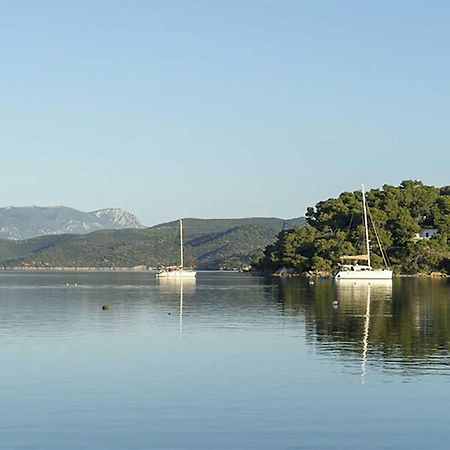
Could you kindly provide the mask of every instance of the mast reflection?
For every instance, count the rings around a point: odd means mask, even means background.
[[[184,294],[187,293],[191,294],[195,294],[196,286],[196,279],[194,278],[190,279],[190,278],[183,279],[183,278],[176,279],[178,278],[162,278],[158,279],[158,283],[162,289],[164,289],[166,293],[170,293],[179,298],[179,333],[182,334],[183,330],[183,308]]]
[[[346,281],[342,280],[335,284],[336,296],[340,308],[344,308],[345,311],[356,316],[362,316],[364,319],[364,324],[362,336],[361,367],[360,375],[361,379],[361,384],[365,384],[366,374],[366,365],[368,356],[369,344],[369,337],[371,313],[371,302],[372,298],[378,301],[388,301],[392,300],[392,280],[376,280]]]

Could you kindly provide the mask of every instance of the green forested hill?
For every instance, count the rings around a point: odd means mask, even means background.
[[[76,235],[49,235],[23,240],[0,240],[0,262],[17,260],[32,254],[63,243],[74,238]]]
[[[291,228],[294,226],[301,226],[306,224],[306,219],[302,217],[286,220],[278,218],[271,218],[260,217],[256,218],[222,219],[203,219],[189,218],[183,219],[183,226],[185,237],[191,237],[206,234],[223,232],[237,227],[254,226],[259,226],[263,228],[271,229],[279,231],[284,228]],[[161,229],[163,228],[178,229],[179,225],[179,221],[171,221],[173,222],[164,223],[157,225],[153,228]]]
[[[46,236],[20,241],[0,240],[0,265],[6,266],[59,267],[131,267],[142,265],[153,266],[179,264],[179,253],[178,220],[144,229],[105,230],[82,235],[62,235]],[[304,223],[306,219],[300,218],[289,221],[273,218],[257,218],[253,219],[184,219],[185,253],[186,264],[199,268],[240,267],[248,263],[254,258],[260,255],[263,248],[274,240],[278,232],[285,226],[290,226],[294,223]]]
[[[396,273],[412,274],[436,271],[450,273],[450,186],[440,187],[428,186],[419,181],[406,180],[397,187],[385,185],[380,189],[372,189],[366,195],[370,218],[386,251],[392,267]],[[364,228],[362,224],[362,197],[360,191],[341,193],[339,197],[322,201],[307,210],[308,226],[282,231],[278,236],[276,241],[265,249],[264,256],[255,263],[256,267],[269,271],[275,271],[282,267],[292,268],[298,271],[330,272],[338,264],[340,256],[364,254]],[[377,247],[377,238],[371,226],[370,236],[374,267],[382,265],[382,259]],[[430,239],[420,239],[420,232],[427,228],[438,232]]]

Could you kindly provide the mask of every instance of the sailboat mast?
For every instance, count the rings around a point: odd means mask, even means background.
[[[183,253],[183,228],[182,221],[181,219],[179,220],[180,226],[180,254],[181,268],[185,267],[184,266]]]
[[[368,264],[369,268],[371,266],[370,261],[370,252],[369,237],[368,222],[367,215],[367,211],[365,195],[364,185],[362,185],[362,192],[363,206],[364,224],[365,228],[366,246],[367,252]]]

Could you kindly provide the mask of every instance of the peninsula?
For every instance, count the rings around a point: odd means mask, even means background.
[[[374,224],[380,240],[395,274],[450,274],[450,186],[439,187],[427,186],[420,181],[405,180],[398,187],[385,185],[380,189],[371,189],[366,196],[370,220]],[[338,264],[342,255],[357,255],[364,252],[364,229],[361,207],[362,198],[360,191],[341,193],[338,197],[318,202],[315,206],[307,209],[307,226],[284,230],[279,233],[275,242],[267,246],[263,256],[254,261],[254,268],[271,273],[278,271],[283,268],[294,273],[329,274]],[[374,247],[372,259],[374,267],[382,267],[382,255]],[[377,238],[371,226],[370,233],[370,240],[376,243]]]

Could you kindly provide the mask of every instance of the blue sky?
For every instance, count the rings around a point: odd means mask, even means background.
[[[123,207],[138,215],[147,225],[182,217],[298,216],[318,201],[364,184],[370,188],[416,178],[433,185],[450,184],[450,57],[450,2],[378,1],[359,2],[343,1],[156,2],[110,1],[68,2],[0,2],[0,150],[1,154],[0,205],[65,205],[86,211],[107,207]]]

